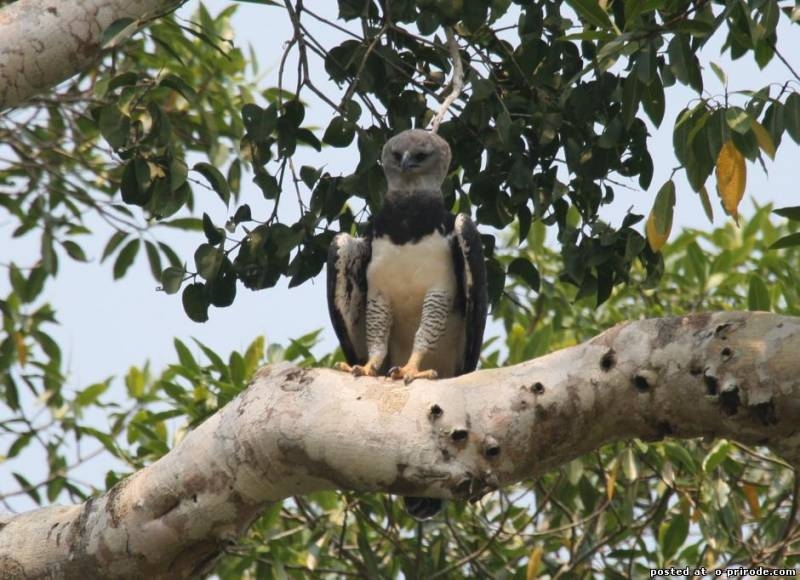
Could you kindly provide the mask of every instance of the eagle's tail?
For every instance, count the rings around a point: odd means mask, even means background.
[[[442,499],[434,498],[408,497],[403,497],[404,504],[408,513],[417,520],[422,521],[428,520],[436,515],[442,510],[443,503]]]

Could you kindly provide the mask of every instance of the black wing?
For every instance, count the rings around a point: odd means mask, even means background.
[[[465,322],[466,339],[462,370],[462,374],[475,370],[479,361],[488,309],[487,277],[482,246],[478,230],[468,215],[460,214],[456,216],[453,228],[452,247],[458,286],[457,306],[463,314]]]
[[[350,365],[365,364],[367,359],[366,335],[365,331],[367,290],[366,271],[371,255],[371,244],[369,239],[355,238],[347,234],[338,234],[329,246],[327,266],[327,295],[329,312],[333,326],[347,361]]]

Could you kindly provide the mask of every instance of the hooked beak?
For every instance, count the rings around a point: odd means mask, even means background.
[[[409,151],[403,152],[400,164],[402,171],[405,172],[414,167],[415,165],[412,159]]]

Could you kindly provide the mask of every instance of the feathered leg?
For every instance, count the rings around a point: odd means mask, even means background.
[[[452,302],[452,296],[447,292],[440,290],[432,290],[426,294],[423,304],[420,325],[415,335],[412,353],[404,366],[391,368],[390,373],[391,378],[397,380],[402,379],[407,384],[418,378],[436,379],[438,375],[434,369],[423,370],[419,368],[424,355],[437,347],[445,333]]]
[[[387,354],[389,335],[392,323],[392,315],[391,306],[384,296],[378,293],[368,295],[366,310],[366,337],[369,360],[363,365],[349,365],[345,363],[337,363],[337,369],[349,372],[356,376],[377,376]]]

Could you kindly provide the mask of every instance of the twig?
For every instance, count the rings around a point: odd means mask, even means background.
[[[775,54],[779,59],[786,67],[792,74],[796,79],[800,81],[800,76],[798,73],[778,49],[776,45],[773,45],[773,49]]]
[[[432,120],[430,131],[435,134],[438,130],[439,126],[448,110],[452,104],[459,96],[463,88],[463,66],[461,61],[459,47],[455,39],[454,33],[451,28],[447,28],[446,31],[447,42],[453,65],[453,72],[451,82],[451,91],[442,103],[437,113]]]
[[[382,27],[376,35],[375,35],[364,53],[356,73],[351,82],[344,96],[341,101],[339,108],[343,113],[347,103],[352,97],[360,80],[362,74],[369,57],[375,49],[376,46],[388,28],[388,26],[385,22]]]

